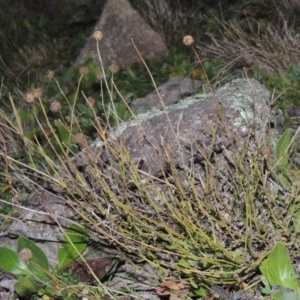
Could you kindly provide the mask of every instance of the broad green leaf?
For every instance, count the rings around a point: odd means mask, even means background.
[[[122,119],[124,119],[124,115],[125,115],[127,107],[126,106],[124,102],[120,102],[122,103],[119,103],[117,110],[118,116]]]
[[[56,289],[50,286],[46,286],[48,287],[45,287],[44,295],[45,294],[48,296],[54,297],[57,296],[57,292]]]
[[[292,265],[290,259],[287,249],[285,245],[281,243],[277,243],[276,245],[266,260],[263,261],[260,267],[260,270],[267,279],[270,285],[273,287],[278,285],[282,287],[289,288],[295,291],[298,289],[298,284],[296,276]]]
[[[25,262],[22,261],[19,257],[17,253],[10,249],[4,247],[0,247],[0,258],[1,256],[0,264],[0,268],[7,272],[11,273],[15,275],[32,275],[32,273],[29,269]]]
[[[88,235],[88,231],[84,228],[78,225],[74,224],[66,231],[65,239],[64,237],[65,244],[63,248],[59,249],[59,263],[57,267],[58,271],[64,268],[67,264],[77,258],[80,255],[77,253],[82,253],[85,249],[87,245],[89,239]]]
[[[28,277],[22,277],[16,283],[14,287],[17,294],[22,297],[27,297],[38,292],[38,290],[42,288],[44,285],[36,283],[31,279]]]
[[[269,295],[271,293],[271,289],[272,289],[266,277],[267,276],[262,275],[261,278],[261,282],[263,283],[264,287],[262,289],[262,293],[267,294],[265,295]],[[260,270],[262,274],[265,274],[266,273],[265,268],[263,272],[262,268],[264,268],[264,267],[263,263],[260,267]]]
[[[55,120],[54,122],[58,130],[61,141],[67,145],[69,144],[70,140],[70,134],[68,130],[63,124],[61,121],[62,120]]]
[[[76,106],[80,113],[87,113],[89,108],[88,107],[88,106],[81,103],[77,103],[77,106]]]
[[[283,291],[278,291],[272,294],[272,298],[275,300],[300,300],[300,294],[295,293],[291,292]]]
[[[292,133],[291,129],[287,129],[283,134],[279,140],[277,145],[276,152],[276,158],[280,163],[281,167],[286,168],[288,165],[288,147],[291,140],[291,137]]]
[[[47,278],[47,272],[45,272],[49,270],[49,265],[48,260],[46,256],[42,250],[34,243],[28,239],[22,236],[18,238],[18,249],[19,253],[22,249],[30,249],[32,253],[32,258],[28,263],[28,265],[31,270],[39,279],[44,280]]]

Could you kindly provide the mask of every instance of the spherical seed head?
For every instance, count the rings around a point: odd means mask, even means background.
[[[100,80],[100,81],[104,79],[104,75],[103,72],[98,72],[96,75],[96,79]]]
[[[50,81],[54,78],[55,72],[50,70],[49,70],[46,75],[47,79]]]
[[[96,101],[93,97],[88,97],[86,100],[86,105],[91,107],[95,105]]]
[[[88,146],[88,142],[85,135],[83,133],[80,133],[76,134],[76,135],[74,139],[75,143],[82,149],[87,148]]]
[[[27,92],[25,95],[25,101],[28,103],[33,103],[35,99],[34,95],[30,92]]]
[[[272,150],[268,146],[264,145],[263,147],[262,145],[261,152],[265,159],[266,159],[272,154]]]
[[[53,113],[57,113],[61,108],[62,107],[60,102],[56,101],[52,102],[50,105],[50,109]]]
[[[37,88],[32,91],[32,95],[36,98],[41,98],[43,95],[43,90],[41,88]]]
[[[88,74],[89,71],[87,67],[80,67],[79,71],[81,75],[85,75]]]
[[[120,69],[118,65],[114,64],[113,64],[109,66],[109,70],[114,74],[116,74],[119,70]]]
[[[93,37],[96,41],[100,41],[103,37],[103,36],[102,32],[98,30],[99,31],[95,31],[93,35]]]
[[[190,35],[186,35],[185,37],[184,35],[183,42],[184,44],[188,46],[191,46],[194,42],[194,40],[192,36]]]
[[[32,256],[33,255],[31,250],[27,248],[23,248],[19,253],[19,256],[22,261],[26,262],[31,260]]]

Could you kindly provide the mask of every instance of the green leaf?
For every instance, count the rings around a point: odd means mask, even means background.
[[[290,259],[287,249],[285,245],[281,243],[277,243],[276,245],[266,260],[263,261],[260,267],[261,272],[267,279],[270,285],[273,287],[278,285],[282,287],[289,288],[295,291],[298,289],[298,284],[296,276],[292,265]]]
[[[11,273],[15,275],[32,275],[32,273],[28,267],[25,262],[20,259],[17,253],[10,249],[4,247],[0,247],[0,258],[1,256],[0,264],[0,268],[7,272]]]
[[[123,102],[119,103],[119,104],[117,108],[117,113],[119,118],[120,116],[121,120],[122,118],[123,120],[126,113],[126,110],[127,108],[124,102]]]
[[[14,287],[17,294],[22,297],[28,297],[33,294],[37,293],[39,289],[41,289],[44,285],[36,283],[31,279],[28,277],[22,277],[16,283]]]
[[[295,213],[293,224],[295,233],[299,233],[300,231],[300,210],[298,211],[297,211],[296,215]]]
[[[136,75],[132,69],[127,67],[124,71],[125,71],[125,73],[128,77],[130,80],[137,80],[137,76]]]
[[[288,162],[289,157],[288,148],[289,145],[291,140],[292,133],[291,129],[287,129],[281,137],[279,141],[278,142],[276,150],[276,157],[279,163],[279,173],[278,178],[283,185],[283,186],[288,187],[290,184],[290,180],[287,174]]]
[[[46,286],[48,287],[45,287],[44,295],[45,294],[48,296],[54,297],[57,296],[57,292],[56,289],[50,286]]]
[[[281,172],[278,176],[278,178],[280,182],[283,186],[287,188],[288,187],[290,186],[291,182],[289,178],[286,174],[282,173]]]
[[[199,262],[195,260],[183,258],[181,258],[178,263],[178,266],[185,267],[191,267],[196,266]]]
[[[46,256],[42,250],[34,243],[28,239],[24,237],[20,236],[18,239],[18,249],[19,253],[22,249],[30,249],[32,253],[32,258],[28,263],[28,265],[30,269],[39,279],[44,280],[47,278],[47,272],[49,269],[49,265],[48,260]]]
[[[61,141],[67,145],[69,144],[70,140],[70,134],[68,130],[63,124],[61,121],[62,120],[56,120],[54,121],[56,128],[57,126],[58,131]]]
[[[86,107],[88,106],[81,103],[77,103],[77,108],[81,114],[82,113],[86,114],[88,113],[88,109],[90,108]]]
[[[169,77],[171,79],[175,77],[179,77],[177,76],[181,77],[184,77],[186,74],[187,73],[183,70],[179,70],[181,71],[175,71],[170,74]]]
[[[283,291],[278,291],[272,294],[272,298],[275,300],[300,300],[300,294],[295,293],[291,292]]]
[[[287,129],[283,134],[279,140],[277,145],[276,152],[276,158],[280,163],[281,167],[286,168],[288,165],[288,147],[290,143],[291,139],[292,132],[291,129]]]
[[[77,253],[82,253],[85,249],[87,245],[89,239],[88,235],[88,231],[84,228],[78,225],[74,224],[66,231],[65,239],[64,237],[65,244],[63,248],[59,249],[59,263],[57,267],[58,271],[64,268],[67,264],[77,258],[80,255]]]

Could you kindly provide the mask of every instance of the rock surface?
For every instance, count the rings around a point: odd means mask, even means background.
[[[136,99],[131,105],[131,107],[137,114],[146,112],[151,109],[161,109],[165,106],[169,106],[177,103],[181,100],[196,93],[198,88],[202,86],[202,82],[198,80],[193,80],[189,78],[174,77],[158,88],[158,94],[156,90],[145,97]]]
[[[91,36],[89,38],[85,46],[78,57],[75,62],[75,66],[83,65],[89,58],[93,58],[94,62],[99,65],[100,64],[97,51],[96,42],[93,36],[94,31],[100,30],[103,34],[103,38],[100,42],[100,50],[103,66],[106,67],[112,64],[116,64],[120,67],[132,66],[136,62],[141,61],[132,44],[132,38],[136,46],[143,58],[150,60],[157,59],[167,54],[167,49],[163,40],[159,34],[152,30],[150,26],[145,21],[136,10],[135,11],[127,0],[108,0]]]

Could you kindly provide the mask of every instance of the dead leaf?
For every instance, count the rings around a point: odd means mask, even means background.
[[[87,282],[87,283],[95,281],[95,278],[91,272],[88,267],[89,266],[98,279],[102,279],[110,270],[114,264],[115,262],[115,258],[109,258],[105,257],[103,258],[93,259],[89,259],[85,261],[87,262],[79,261],[74,262],[67,268],[72,270],[73,275],[81,282]]]

